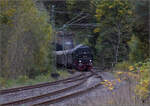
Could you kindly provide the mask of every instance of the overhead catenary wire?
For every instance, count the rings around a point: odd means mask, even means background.
[[[65,23],[65,25],[68,24],[83,14],[83,12],[82,12],[76,16],[69,21]]]
[[[63,25],[63,26],[58,29],[61,30],[65,28],[67,27],[65,26],[70,26],[70,25],[79,21],[87,17],[89,14],[85,16],[81,17],[80,16],[85,13],[82,12],[76,16],[69,21],[64,24]],[[80,17],[79,19],[75,19],[79,17]]]
[[[62,30],[66,28],[68,26],[74,25],[75,27],[75,25],[82,26],[86,26],[84,27],[88,26],[92,26],[95,27],[99,25],[91,25],[87,24],[83,25],[85,24],[81,24],[77,23],[79,24],[73,24],[77,22],[78,22],[83,19],[86,18],[87,18],[87,16],[91,15],[87,13],[84,13],[82,10],[79,14],[75,13],[72,13],[74,14],[78,14],[70,20],[64,24],[63,23],[62,27],[61,27],[56,30]],[[58,10],[59,9],[55,8],[55,13],[62,14],[72,14],[71,12]],[[80,17],[81,15],[85,14],[86,14],[86,16]],[[76,18],[81,17],[78,19]]]
[[[74,25],[72,26],[80,26],[91,27],[91,26],[94,27],[100,26],[100,24],[92,23],[88,24],[86,23],[82,24],[78,23],[80,24],[72,24],[68,26]]]
[[[76,26],[89,27],[96,27],[100,25],[94,23],[88,24],[82,24],[78,23],[80,20],[87,18],[90,14],[86,13],[84,13],[82,10],[78,15],[74,17],[70,20],[64,24],[62,24],[64,25],[57,30],[63,30],[68,26]],[[59,11],[55,11],[55,13],[66,14],[71,14],[71,12]],[[87,14],[85,16],[81,17],[82,14],[83,16],[83,14]],[[80,17],[80,18],[79,19],[79,17]],[[76,23],[77,24],[74,24]]]
[[[86,18],[87,18],[88,15],[84,16],[73,22],[67,25],[72,25],[74,23],[78,22],[83,19]]]

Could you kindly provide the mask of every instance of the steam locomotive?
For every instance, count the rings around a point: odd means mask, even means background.
[[[80,44],[73,48],[68,50],[62,50],[56,51],[56,62],[57,66],[63,66],[67,67],[74,68],[81,71],[87,70],[91,70],[93,67],[93,57],[91,49],[87,46]]]

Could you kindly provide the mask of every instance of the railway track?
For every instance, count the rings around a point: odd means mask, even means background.
[[[14,105],[18,105],[23,104],[28,102],[32,102],[37,100],[40,99],[50,96],[57,95],[59,93],[66,92],[64,91],[69,90],[77,86],[81,85],[84,81],[82,81],[69,87],[65,87],[65,88],[54,91],[49,93],[37,96],[35,96],[27,98],[21,100],[13,101],[8,103],[0,104],[2,106]]]
[[[99,83],[98,83],[88,88],[77,91],[69,94],[67,94],[63,96],[58,97],[50,100],[39,103],[35,104],[32,105],[34,106],[47,105],[55,103],[60,102],[66,99],[74,97],[80,95],[84,93],[86,93],[94,89],[95,88],[96,88],[101,85],[103,84]]]
[[[69,78],[64,80],[60,80],[60,82],[56,81],[56,83],[54,82],[49,85],[53,84],[52,85],[57,83],[57,84],[61,82],[70,83],[75,82],[75,84],[71,84],[71,86],[62,88],[58,90],[53,91],[48,93],[36,96],[32,96],[32,97],[25,98],[18,100],[5,103],[1,104],[0,105],[1,106],[12,106],[16,105],[20,106],[21,104],[28,105],[36,105],[34,106],[41,105],[45,105],[55,103],[63,100],[69,98],[73,97],[78,95],[89,91],[93,89],[94,88],[99,87],[97,86],[101,85],[100,81],[97,83],[91,86],[86,88],[87,87],[81,87],[88,79],[89,78],[93,76],[96,76],[96,78],[100,78],[103,79],[97,74],[95,73],[97,72],[91,72],[90,74],[84,75],[86,74],[77,75],[77,77]]]
[[[63,82],[68,82],[72,80],[76,80],[79,76],[80,77],[84,75],[83,73],[80,74],[75,76],[60,80],[58,80],[54,82],[48,82],[34,85],[20,87],[12,88],[8,89],[0,90],[0,95],[7,94],[8,93],[12,93],[20,91],[32,89],[37,88],[41,88],[42,87],[55,85]]]

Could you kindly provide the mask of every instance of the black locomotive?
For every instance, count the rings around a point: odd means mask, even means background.
[[[77,45],[75,48],[67,50],[56,51],[56,62],[58,66],[64,66],[74,68],[81,71],[86,70],[91,70],[93,67],[93,56],[91,50],[88,46],[86,46],[79,44],[81,45]]]

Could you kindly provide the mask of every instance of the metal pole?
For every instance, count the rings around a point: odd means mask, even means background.
[[[2,51],[2,31],[0,31],[0,78],[2,74],[2,66],[3,68],[2,59],[2,54],[3,56]],[[4,71],[4,70],[3,69],[3,71]]]
[[[63,52],[65,50],[64,45],[64,29],[63,32]],[[65,51],[64,53],[64,66],[65,68],[66,60]]]
[[[66,63],[65,61],[65,68],[67,68],[68,58],[65,52]],[[68,50],[67,49],[65,46],[65,33],[64,33],[63,40],[64,46],[64,50]],[[67,26],[68,25],[64,24],[64,30],[63,28],[64,32],[68,32],[67,31]]]
[[[56,42],[55,29],[55,15],[54,17],[55,9],[54,11],[55,6],[53,5],[52,5],[52,9],[51,18],[52,24],[53,34],[54,48],[55,52],[56,50]],[[54,52],[54,58],[53,62],[54,68],[54,72],[56,72],[56,54]]]

